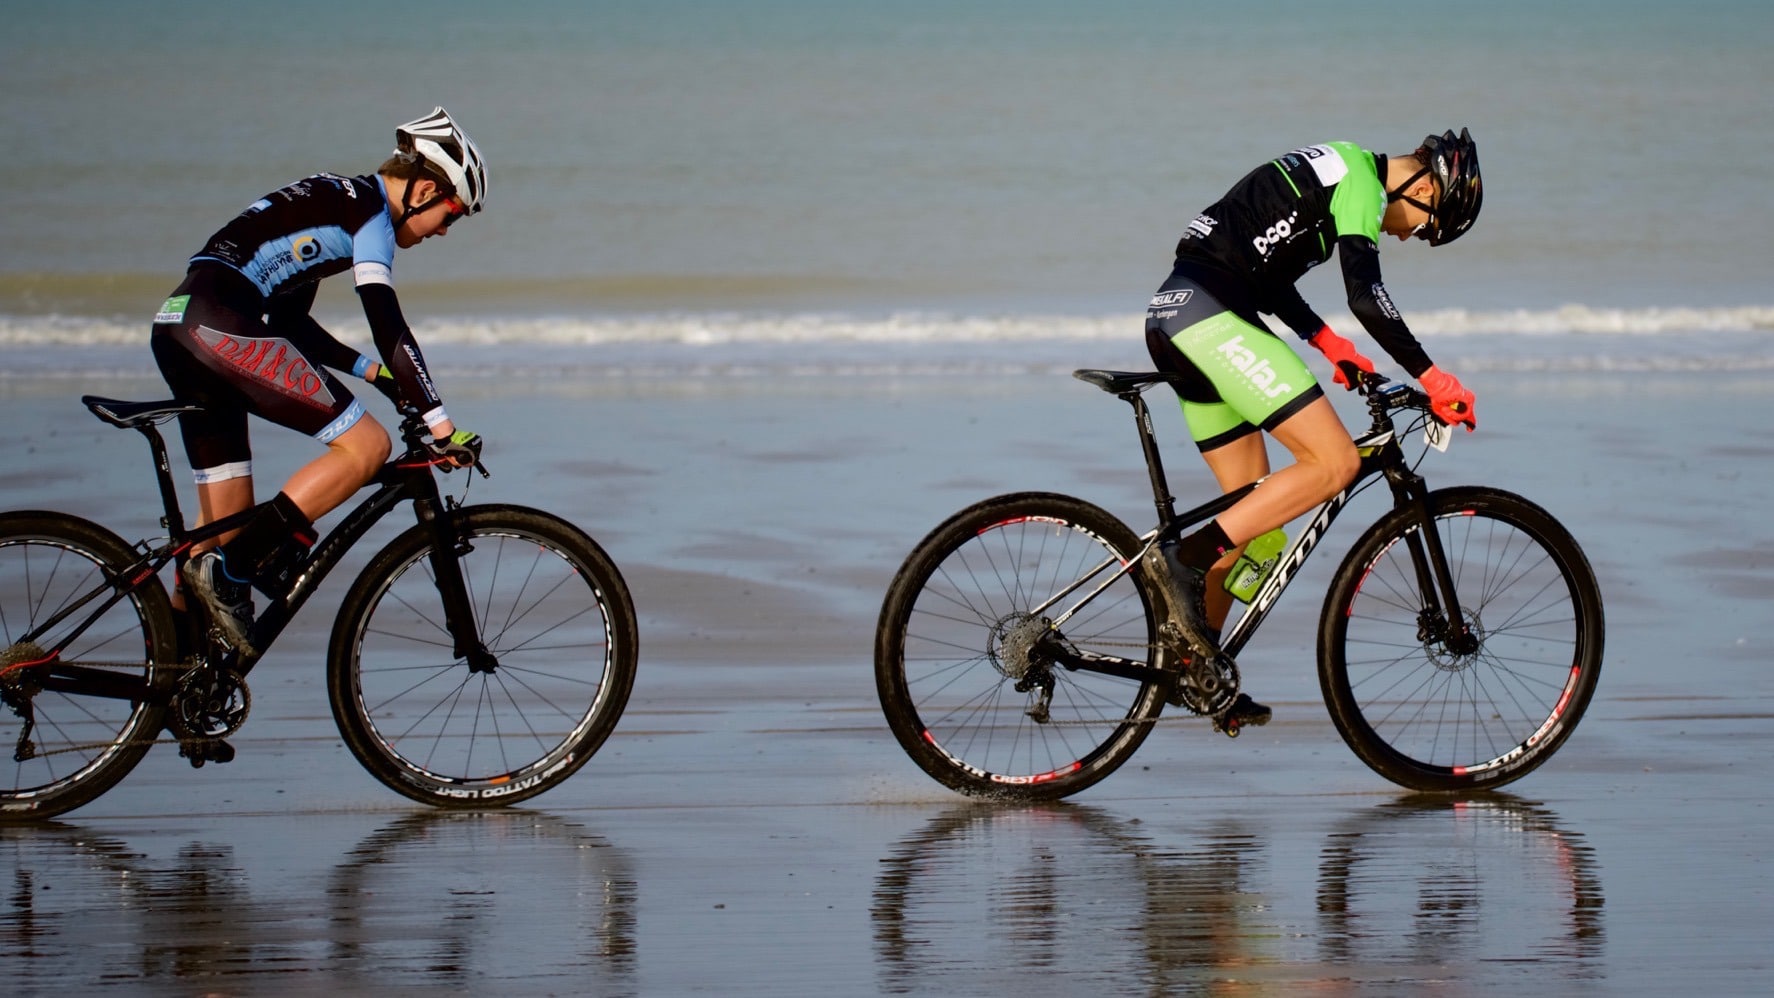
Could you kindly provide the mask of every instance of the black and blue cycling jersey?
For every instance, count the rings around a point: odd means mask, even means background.
[[[322,172],[282,188],[254,202],[210,238],[190,262],[217,261],[243,274],[267,300],[279,293],[353,268],[358,284],[377,282],[390,285],[396,247],[394,229],[386,207],[385,191],[380,177],[344,177]]]
[[[155,354],[171,385],[205,406],[205,414],[181,421],[194,470],[228,467],[236,474],[250,458],[244,419],[248,411],[327,442],[351,427],[364,410],[324,367],[364,376],[372,361],[337,340],[310,315],[320,280],[350,270],[382,364],[407,400],[418,406],[428,425],[436,426],[448,419],[422,355],[406,321],[393,288],[393,258],[398,247],[383,177],[319,173],[285,186],[257,200],[213,234],[190,260],[187,275],[154,317]]]

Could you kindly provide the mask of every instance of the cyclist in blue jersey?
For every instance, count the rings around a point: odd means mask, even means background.
[[[346,177],[323,172],[278,189],[255,202],[209,238],[155,318],[150,342],[162,374],[179,399],[203,406],[180,417],[181,433],[197,486],[200,523],[213,521],[255,506],[247,416],[251,413],[325,443],[327,451],[297,471],[243,527],[188,562],[181,581],[206,603],[226,642],[246,654],[252,614],[251,587],[277,596],[315,537],[312,523],[368,483],[390,454],[390,437],[331,371],[346,371],[369,382],[391,382],[401,398],[419,406],[433,435],[433,458],[445,468],[473,465],[482,447],[479,436],[456,427],[444,407],[395,294],[392,281],[394,252],[446,233],[455,219],[480,212],[486,196],[486,168],[474,143],[441,106],[396,128],[397,148],[374,175]],[[319,280],[350,270],[379,355],[370,358],[339,342],[309,315]]]
[[[1174,624],[1193,655],[1213,660],[1232,599],[1220,585],[1246,543],[1324,502],[1352,482],[1359,459],[1352,440],[1305,364],[1257,315],[1271,313],[1332,362],[1335,383],[1353,390],[1360,372],[1374,372],[1373,363],[1308,307],[1294,285],[1307,271],[1338,252],[1351,311],[1384,350],[1424,387],[1439,419],[1475,429],[1474,397],[1454,376],[1435,366],[1404,322],[1381,281],[1377,247],[1382,233],[1405,240],[1414,236],[1438,247],[1467,232],[1482,207],[1482,187],[1475,143],[1464,129],[1426,137],[1413,154],[1387,157],[1342,141],[1298,149],[1249,173],[1190,223],[1177,244],[1173,272],[1150,302],[1147,321],[1148,348],[1158,368],[1184,376],[1175,386],[1192,436],[1223,492],[1262,480],[1262,485],[1188,537],[1163,539],[1156,554],[1179,584],[1181,605]],[[1216,723],[1263,724],[1271,711],[1242,694]],[[1269,432],[1291,452],[1296,463],[1272,473],[1262,433]]]

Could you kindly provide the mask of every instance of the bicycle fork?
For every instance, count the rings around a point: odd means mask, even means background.
[[[1416,529],[1407,533],[1405,539],[1416,574],[1423,605],[1418,614],[1418,640],[1426,643],[1439,642],[1455,655],[1470,655],[1478,649],[1478,641],[1460,603],[1424,480],[1413,473],[1388,474],[1397,503],[1415,514]]]
[[[466,661],[471,673],[491,673],[497,670],[498,660],[482,641],[460,560],[473,549],[465,532],[457,528],[459,509],[452,501],[427,498],[414,501],[419,521],[430,526],[433,539],[428,556],[444,608],[446,627],[453,640],[453,655]]]

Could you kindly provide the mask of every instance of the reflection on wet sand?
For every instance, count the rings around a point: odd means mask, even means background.
[[[1065,803],[1011,810],[972,803],[953,807],[898,844],[883,861],[871,911],[881,987],[896,994],[933,991],[1013,993],[1059,979],[1122,993],[1230,992],[1251,981],[1321,985],[1334,991],[1346,985],[1460,979],[1461,968],[1505,960],[1542,980],[1596,978],[1603,941],[1601,883],[1591,850],[1543,807],[1501,794],[1466,800],[1412,797],[1380,804],[1333,825],[1317,852],[1315,914],[1287,902],[1302,893],[1270,831],[1233,814],[1174,839],[1099,809]]]
[[[247,870],[228,847],[189,840],[171,861],[150,859],[120,839],[62,823],[0,828],[0,854],[14,860],[5,913],[0,920],[0,976],[46,993],[136,987],[148,981],[212,991],[314,989],[315,993],[369,993],[401,988],[463,988],[494,981],[537,992],[634,993],[637,885],[628,856],[575,822],[541,813],[424,811],[390,822],[363,839],[306,894],[273,888],[256,898]]]
[[[1571,980],[1598,976],[1604,941],[1602,888],[1592,849],[1578,835],[1562,830],[1548,809],[1507,796],[1463,800],[1426,795],[1401,798],[1345,821],[1329,834],[1320,853],[1317,901],[1320,920],[1318,939],[1325,960],[1341,963],[1406,963],[1431,966],[1456,953],[1458,962],[1516,961]],[[1400,898],[1415,895],[1415,905],[1399,904]]]

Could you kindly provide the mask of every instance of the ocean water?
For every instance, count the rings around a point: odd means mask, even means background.
[[[1344,137],[1384,152],[1408,152],[1426,132],[1468,125],[1479,139],[1489,195],[1479,226],[1451,248],[1390,242],[1382,251],[1388,286],[1434,357],[1490,368],[1764,366],[1773,321],[1774,159],[1766,154],[1774,8],[1755,0],[1498,2],[1417,13],[1383,3],[903,0],[852,5],[803,0],[701,0],[311,3],[69,1],[13,11],[0,42],[0,370],[13,375],[141,364],[146,320],[206,235],[262,192],[313,171],[370,172],[391,146],[393,125],[442,102],[461,118],[490,159],[488,211],[397,261],[404,305],[427,347],[462,368],[738,370],[749,366],[911,370],[1139,364],[1142,305],[1165,274],[1180,226],[1253,165],[1298,145]],[[1334,263],[1306,276],[1301,291],[1333,321],[1349,327]],[[316,311],[346,338],[364,336],[348,286],[331,280]]]

